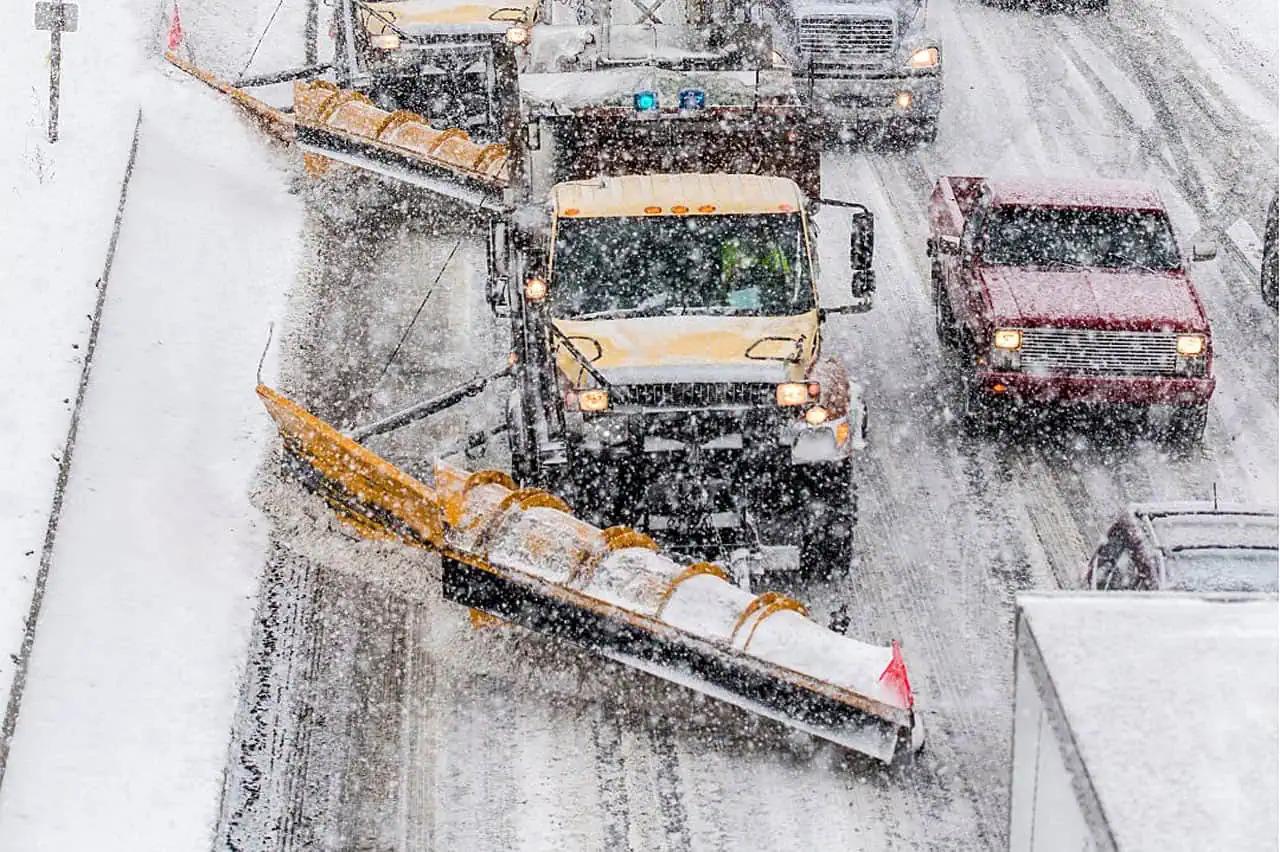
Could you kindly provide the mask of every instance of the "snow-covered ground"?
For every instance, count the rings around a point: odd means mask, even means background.
[[[82,6],[81,32],[65,37],[63,136],[53,147],[42,141],[41,109],[24,101],[5,114],[32,119],[3,125],[5,150],[25,152],[2,176],[11,194],[3,208],[4,262],[10,274],[0,296],[9,325],[3,339],[4,399],[0,433],[18,453],[3,482],[0,638],[6,699],[48,516],[61,451],[85,342],[137,110],[144,110],[140,141],[34,646],[0,794],[0,844],[11,849],[182,849],[206,847],[212,838],[227,741],[267,535],[247,495],[271,432],[252,405],[254,376],[271,320],[279,317],[298,255],[299,205],[287,191],[287,177],[255,131],[206,90],[180,81],[157,60],[163,19],[151,2]],[[43,93],[41,53],[11,34],[3,67]],[[16,8],[9,23],[8,32],[26,34],[31,9]]]
[[[365,232],[303,212],[271,147],[214,94],[165,70],[157,55],[168,11],[149,0],[81,6],[81,33],[66,36],[62,142],[42,144],[45,36],[30,33],[29,6],[6,6],[5,94],[0,218],[0,315],[19,318],[0,339],[0,392],[0,436],[19,451],[0,491],[0,685],[8,689],[44,532],[78,367],[137,105],[144,108],[142,138],[22,710],[0,793],[0,846],[13,849],[270,847],[353,848],[747,848],[754,845],[860,848],[999,847],[1005,835],[1013,592],[1070,579],[1114,511],[1127,499],[1199,497],[1215,485],[1230,499],[1276,503],[1276,329],[1249,269],[1228,255],[1194,273],[1215,329],[1219,383],[1203,455],[1175,459],[1145,440],[1116,446],[1065,429],[1002,446],[959,438],[943,412],[950,384],[930,330],[923,207],[931,180],[941,173],[1094,174],[1148,178],[1163,191],[1180,234],[1260,225],[1276,176],[1276,14],[1273,4],[1230,0],[1114,0],[1109,14],[1077,16],[994,9],[970,0],[932,0],[931,27],[945,38],[947,100],[937,146],[907,153],[833,152],[823,163],[830,194],[868,201],[878,215],[878,305],[870,317],[832,319],[826,341],[869,387],[873,447],[866,459],[857,570],[835,586],[797,589],[821,613],[852,600],[853,635],[875,642],[901,637],[932,740],[910,775],[878,775],[826,755],[810,761],[777,748],[776,735],[587,656],[512,630],[473,632],[431,585],[433,562],[387,546],[351,545],[279,485],[260,490],[274,538],[247,498],[270,431],[251,390],[269,319],[291,317],[277,335],[284,386],[343,424],[380,413],[500,362],[505,350],[482,301],[483,251],[461,222],[399,220]],[[298,63],[302,2],[193,2],[182,12],[194,58],[231,76]],[[469,424],[462,414],[382,440],[376,448],[409,465]],[[456,241],[463,239],[401,360],[377,384],[371,379]],[[824,269],[842,269],[840,227],[824,221]],[[251,62],[253,44],[274,14],[271,33]],[[265,573],[256,622],[249,637],[259,575]]]

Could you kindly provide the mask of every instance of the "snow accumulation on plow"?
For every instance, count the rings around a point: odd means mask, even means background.
[[[280,430],[290,471],[365,536],[397,540],[442,554],[444,597],[530,629],[580,644],[619,662],[888,763],[922,745],[923,736],[899,646],[873,646],[831,631],[810,620],[803,604],[775,592],[754,595],[732,584],[717,563],[683,564],[661,555],[647,535],[621,526],[601,530],[576,518],[565,503],[549,492],[520,487],[503,471],[469,472],[437,461],[433,484],[421,483],[268,387],[257,391]]]

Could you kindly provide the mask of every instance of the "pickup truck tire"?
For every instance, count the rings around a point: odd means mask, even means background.
[[[1178,406],[1170,413],[1165,438],[1169,444],[1179,447],[1190,447],[1200,443],[1207,425],[1208,403],[1194,405]]]
[[[851,460],[845,460],[828,466],[823,476],[816,478],[811,509],[805,513],[805,521],[800,544],[800,570],[806,576],[823,580],[846,575],[850,569],[853,552],[853,532],[857,517],[856,491],[853,484]]]
[[[935,332],[939,341],[945,349],[952,350],[958,347],[959,336],[949,298],[942,283],[942,271],[940,265],[935,260],[931,267],[931,275],[934,291]]]

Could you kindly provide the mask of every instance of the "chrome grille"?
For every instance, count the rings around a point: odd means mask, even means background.
[[[666,408],[750,407],[775,404],[776,385],[753,383],[667,383],[663,384],[640,384],[619,386],[619,406]]]
[[[799,47],[801,52],[808,60],[820,62],[842,62],[854,57],[878,57],[893,53],[895,46],[895,32],[894,21],[890,18],[855,18],[836,16],[814,16],[805,18],[800,22]]]
[[[1177,367],[1176,334],[1159,332],[1102,331],[1067,329],[1034,328],[1023,330],[1021,357],[1022,369],[1030,371],[1039,370],[1072,374],[1099,375],[1172,375]]]

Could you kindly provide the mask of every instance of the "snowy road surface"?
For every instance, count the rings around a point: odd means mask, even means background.
[[[925,197],[938,174],[1071,174],[1145,178],[1160,188],[1184,241],[1203,227],[1225,232],[1243,219],[1257,232],[1277,176],[1275,16],[1254,11],[1248,24],[1229,16],[1236,5],[1115,0],[1108,15],[1050,15],[935,0],[929,12],[947,51],[947,99],[937,146],[908,152],[833,151],[824,161],[825,194],[867,201],[878,216],[877,305],[870,315],[829,320],[826,341],[869,389],[872,446],[861,463],[861,518],[854,571],[836,583],[791,589],[823,615],[850,600],[854,635],[873,641],[901,638],[930,739],[922,759],[904,771],[883,772],[830,752],[779,747],[780,731],[516,628],[471,631],[463,611],[439,600],[435,559],[350,538],[292,487],[269,480],[256,496],[277,525],[229,761],[220,835],[237,849],[493,849],[994,848],[1006,837],[1014,591],[1070,582],[1112,515],[1128,500],[1208,496],[1275,504],[1277,469],[1276,319],[1259,300],[1254,272],[1236,251],[1192,271],[1214,326],[1218,386],[1203,449],[1178,455],[1146,440],[1062,422],[1031,424],[1000,439],[962,438],[949,413],[952,382],[933,336],[925,247]],[[483,251],[457,216],[426,220],[386,214],[384,229],[359,235],[314,213],[306,226],[311,265],[293,296],[300,321],[285,339],[284,388],[342,426],[370,419],[499,363],[501,334],[482,303]],[[373,442],[374,448],[412,469],[428,462],[432,448],[495,415],[496,398],[482,397],[463,412]],[[845,231],[834,213],[822,213],[825,294],[839,303]],[[394,364],[382,366],[456,243],[454,255]]]

